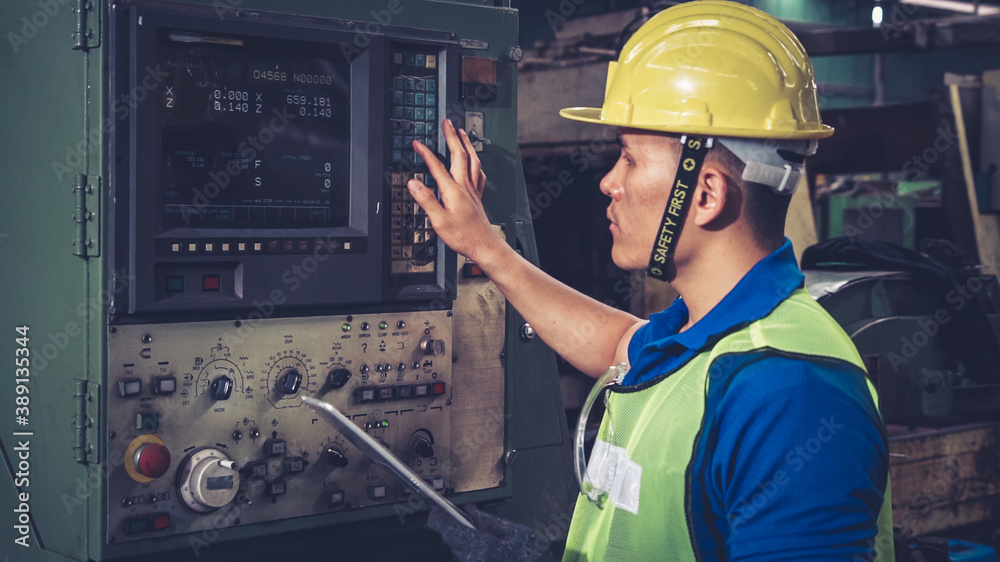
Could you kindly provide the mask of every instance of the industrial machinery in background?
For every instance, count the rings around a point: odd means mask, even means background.
[[[19,358],[17,376],[25,397],[0,422],[3,455],[10,473],[2,504],[25,506],[4,529],[5,546],[18,560],[239,559],[318,554],[381,559],[408,554],[441,559],[448,551],[423,526],[425,507],[409,490],[301,404],[310,395],[334,405],[455,503],[484,502],[499,515],[545,530],[546,540],[560,540],[572,505],[567,437],[552,352],[527,336],[524,322],[478,270],[446,249],[404,187],[411,177],[435,187],[426,165],[411,148],[415,139],[446,155],[440,124],[446,118],[469,129],[492,182],[483,201],[500,234],[528,258],[537,261],[516,140],[517,13],[505,3],[405,1],[338,3],[120,1],[53,4],[56,14],[25,4],[0,7],[0,21],[22,33],[4,57],[9,83],[1,112],[10,147],[2,156],[6,200],[0,212],[3,319],[8,323],[4,354]]]

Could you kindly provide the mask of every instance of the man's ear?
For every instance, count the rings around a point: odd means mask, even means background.
[[[738,189],[731,185],[723,171],[720,167],[711,162],[705,162],[700,170],[698,182],[690,210],[696,225],[713,230],[721,228],[733,221],[739,214],[741,194]]]

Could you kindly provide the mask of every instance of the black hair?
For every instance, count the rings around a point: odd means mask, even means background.
[[[720,166],[727,175],[727,180],[739,188],[743,195],[745,216],[757,243],[764,248],[774,248],[781,244],[784,237],[785,221],[792,196],[775,193],[771,187],[763,184],[746,181],[741,179],[745,164],[727,148],[717,142],[706,157],[706,161],[712,162]]]

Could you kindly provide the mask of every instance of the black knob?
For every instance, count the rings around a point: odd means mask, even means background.
[[[335,368],[328,373],[326,381],[327,386],[333,389],[339,389],[346,385],[353,374],[348,370],[343,368]]]
[[[333,467],[338,468],[346,467],[349,463],[349,461],[342,451],[338,447],[330,445],[332,446],[327,446],[323,454],[323,457],[327,464]]]
[[[211,397],[216,400],[226,400],[230,398],[233,388],[233,379],[226,375],[223,375],[214,380],[210,387]]]
[[[302,379],[302,375],[297,371],[293,369],[286,369],[279,377],[279,382],[278,389],[281,394],[288,395],[295,394],[299,389]]]
[[[428,436],[420,434],[414,437],[413,442],[413,448],[416,453],[422,457],[427,458],[434,456],[434,452],[432,443]]]

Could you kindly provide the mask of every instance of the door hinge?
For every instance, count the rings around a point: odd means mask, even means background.
[[[98,427],[99,421],[100,387],[97,383],[81,379],[74,379],[75,413],[73,417],[74,439],[73,447],[75,460],[81,464],[90,464],[99,462],[100,456]]]
[[[77,17],[76,28],[72,35],[74,42],[73,49],[78,50],[87,50],[100,46],[101,39],[100,32],[100,10],[97,0],[76,0],[76,8],[73,10]]]
[[[76,230],[74,242],[74,255],[84,258],[100,256],[100,200],[101,180],[100,176],[89,176],[78,173],[73,191],[76,198],[73,218],[76,225]]]

